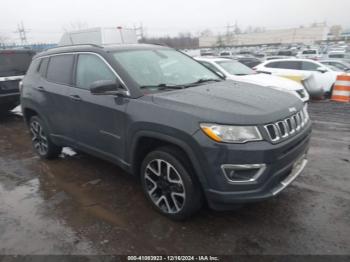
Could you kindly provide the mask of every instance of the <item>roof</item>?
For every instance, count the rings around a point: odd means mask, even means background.
[[[287,61],[299,61],[312,62],[316,63],[319,61],[310,59],[302,58],[298,58],[290,57],[290,58],[274,59],[265,61],[262,63],[272,62]]]
[[[159,45],[143,44],[127,44],[109,45],[101,46],[93,44],[83,44],[79,45],[61,46],[49,49],[38,54],[36,57],[40,57],[50,55],[62,53],[75,52],[104,52],[102,51],[109,52],[127,50],[145,50],[150,49],[148,50],[157,49],[168,49],[169,47]]]
[[[231,61],[233,60],[229,58],[213,57],[208,57],[204,56],[206,57],[195,57],[196,60],[205,61],[211,62],[226,61]]]

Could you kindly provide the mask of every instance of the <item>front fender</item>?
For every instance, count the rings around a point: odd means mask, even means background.
[[[131,162],[132,172],[135,172],[136,165],[136,161],[135,156],[139,141],[143,138],[152,138],[160,140],[177,146],[183,150],[187,155],[192,164],[195,171],[198,179],[204,188],[208,185],[207,180],[202,167],[201,161],[204,161],[204,154],[202,157],[201,148],[197,143],[192,136],[180,130],[175,129],[170,127],[158,125],[153,125],[151,129],[150,126],[146,129],[140,130],[136,130],[129,134],[130,140],[129,146],[126,147],[129,148],[128,158]]]

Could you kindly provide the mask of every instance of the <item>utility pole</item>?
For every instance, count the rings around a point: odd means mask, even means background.
[[[139,27],[136,27],[134,24],[134,29],[138,38],[141,39],[145,38],[144,37],[144,28],[142,23],[140,23]]]
[[[19,39],[20,37],[21,43],[22,45],[27,44],[27,37],[26,35],[29,31],[25,29],[23,22],[22,20],[21,23],[17,25],[17,31],[14,32],[19,34]]]
[[[235,25],[233,25],[227,24],[226,27],[226,39],[225,43],[226,41],[225,45],[227,46],[232,45],[233,36],[234,28],[235,30]]]

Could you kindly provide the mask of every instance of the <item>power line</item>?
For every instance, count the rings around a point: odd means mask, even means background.
[[[21,21],[21,23],[17,25],[17,31],[14,32],[19,34],[20,41],[21,39],[21,44],[27,44],[27,34],[29,31],[30,30],[26,30],[24,26],[23,21]]]

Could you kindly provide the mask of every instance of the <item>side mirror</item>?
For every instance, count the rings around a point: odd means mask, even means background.
[[[226,79],[226,77],[223,73],[219,71],[215,71],[218,75],[224,79]]]
[[[101,81],[96,81],[91,84],[90,89],[91,94],[96,95],[111,95],[122,96],[126,96],[129,94],[128,93],[122,85],[118,82],[111,80],[99,80]]]
[[[319,72],[323,73],[328,72],[327,68],[322,67],[318,67],[317,70]]]

